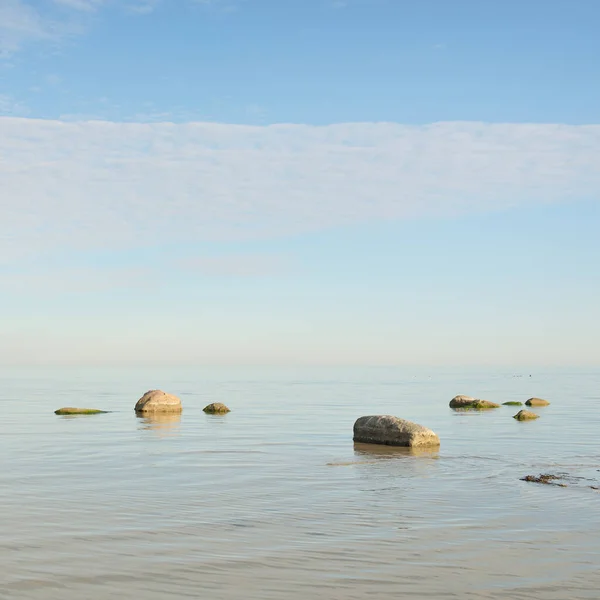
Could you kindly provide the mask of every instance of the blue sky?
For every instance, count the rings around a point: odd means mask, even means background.
[[[0,0],[0,360],[6,363],[333,364],[599,364],[600,152],[600,3],[595,1],[375,0],[213,0]]]
[[[207,0],[165,0],[154,2],[130,0],[3,0],[6,23],[15,22],[14,30],[0,32],[5,54],[10,53],[0,81],[16,112],[47,118],[90,116],[115,120],[200,120],[261,124],[279,122],[325,124],[334,122],[387,121],[411,123],[464,120],[508,122],[594,123],[600,99],[598,71],[600,6],[596,0],[346,0]]]

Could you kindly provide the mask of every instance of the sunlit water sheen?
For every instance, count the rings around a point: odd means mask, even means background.
[[[0,597],[48,600],[202,598],[211,599],[290,599],[493,598],[549,600],[598,599],[600,587],[600,493],[589,488],[600,480],[600,371],[533,372],[472,370],[330,369],[292,369],[4,370],[0,376],[2,467],[0,473]],[[440,451],[418,453],[352,444],[352,425],[357,416],[380,413],[400,416],[431,427],[442,438]],[[493,411],[458,413],[448,408],[448,401],[459,392],[502,402],[540,396],[552,401],[538,421],[519,423],[511,418],[519,408],[506,406]],[[181,396],[185,409],[181,417],[141,419],[132,412],[136,399],[153,387]],[[582,478],[565,488],[522,482],[520,476],[561,471]],[[62,406],[84,406],[116,411],[108,414],[61,418],[52,412]],[[228,403],[233,412],[224,416],[205,416],[202,406],[215,401]]]

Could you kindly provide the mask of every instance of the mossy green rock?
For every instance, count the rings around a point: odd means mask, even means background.
[[[477,399],[463,395],[458,395],[451,400],[449,406],[456,409],[486,409],[499,408],[501,405],[485,400]]]
[[[56,415],[80,415],[99,414],[106,413],[109,411],[98,410],[100,409],[81,408],[65,407],[54,411]]]
[[[513,416],[513,418],[519,421],[532,420],[539,418],[539,415],[530,411],[524,410],[520,410],[517,414]]]
[[[524,403],[528,406],[534,406],[538,407],[551,405],[550,404],[550,402],[546,400],[539,398],[534,397],[529,399]]]
[[[510,401],[502,403],[505,406],[522,406],[523,404],[522,402],[518,401]]]
[[[219,403],[211,403],[204,408],[203,411],[208,414],[225,414],[231,411],[225,404]]]

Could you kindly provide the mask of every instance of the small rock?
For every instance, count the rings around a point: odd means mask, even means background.
[[[415,423],[389,415],[374,415],[358,418],[354,425],[354,442],[410,447],[439,446],[440,442],[439,438],[432,430]]]
[[[523,404],[522,402],[518,401],[510,401],[502,403],[505,406],[522,406]]]
[[[530,411],[524,410],[520,410],[517,414],[512,417],[515,419],[521,421],[527,420],[531,420],[539,418],[539,415]]]
[[[98,409],[82,408],[64,407],[54,411],[56,415],[75,415],[96,414],[100,414],[110,412]]]
[[[476,399],[472,397],[463,395],[458,395],[453,398],[448,405],[452,408],[458,408],[483,409],[498,408],[500,405],[486,400]]]
[[[536,407],[546,406],[550,405],[550,402],[546,400],[539,398],[534,397],[529,399],[524,403],[528,406],[538,406]]]
[[[177,397],[159,390],[152,390],[145,393],[138,401],[135,406],[135,413],[170,412],[182,412],[182,407],[181,400]]]
[[[224,414],[230,412],[230,410],[225,404],[219,403],[212,403],[208,405],[202,410],[206,413],[211,414]]]

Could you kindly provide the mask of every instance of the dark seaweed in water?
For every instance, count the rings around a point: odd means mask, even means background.
[[[560,475],[546,474],[540,474],[539,476],[529,475],[521,478],[521,480],[526,481],[545,484],[552,485],[557,485],[561,487],[567,487],[566,483],[557,483],[556,480],[560,480],[564,478]]]
[[[532,482],[563,487],[567,487],[567,483],[563,483],[566,479],[570,484],[574,484],[583,483],[589,485],[585,486],[595,490],[600,490],[599,485],[591,485],[588,483],[597,483],[593,480],[585,477],[571,475],[566,473],[562,473],[560,474],[541,474],[537,476],[530,475],[520,478],[523,481]]]

